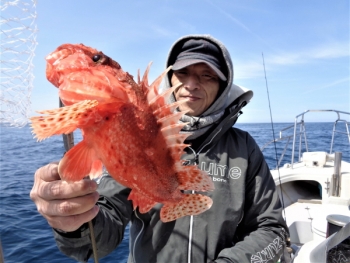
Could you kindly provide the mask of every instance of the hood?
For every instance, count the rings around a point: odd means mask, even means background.
[[[228,106],[232,106],[232,102],[237,101],[237,102],[244,101],[247,103],[249,102],[253,95],[252,91],[243,87],[233,84],[234,74],[233,66],[230,55],[228,51],[225,46],[221,42],[209,35],[189,35],[181,38],[176,41],[170,49],[168,57],[166,63],[166,67],[173,65],[178,54],[179,54],[182,43],[189,39],[204,39],[208,41],[212,42],[218,46],[222,52],[224,58],[226,63],[226,70],[227,80],[227,84],[225,88],[221,92],[221,93],[215,101],[201,116],[204,117],[212,115],[217,115],[224,111]],[[167,74],[165,81],[166,88],[171,86],[170,78],[172,73],[171,72]],[[170,102],[174,102],[175,100],[174,94],[170,98]]]

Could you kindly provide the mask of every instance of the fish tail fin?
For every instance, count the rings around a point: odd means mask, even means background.
[[[160,212],[160,217],[163,222],[167,222],[172,221],[184,216],[191,215],[197,215],[207,210],[211,207],[213,202],[210,197],[199,194],[184,194],[184,198],[180,201],[176,203],[165,203]]]
[[[102,173],[102,162],[97,158],[95,150],[91,147],[83,140],[76,145],[66,153],[59,163],[58,167],[58,171],[61,177],[61,179],[69,182],[74,181],[78,181],[89,175],[93,178],[99,177]]]
[[[90,114],[94,112],[94,108],[99,104],[96,100],[85,100],[70,106],[68,106],[52,110],[48,110],[37,112],[41,114],[46,114],[46,116],[37,116],[30,118],[31,122],[32,132],[39,141],[47,138],[53,135],[64,134],[68,134],[72,132],[79,127],[81,127],[94,121],[94,119]]]
[[[198,168],[198,167],[194,165],[189,165],[185,166],[181,163],[184,161],[180,161],[175,164],[177,172],[177,176],[180,183],[179,189],[182,190],[206,191],[210,191],[214,190],[214,185],[212,181],[210,176],[205,172],[199,169]]]
[[[128,200],[132,200],[134,211],[138,206],[141,213],[147,213],[156,203],[146,196],[141,194],[140,194],[133,189],[130,193],[128,199]]]

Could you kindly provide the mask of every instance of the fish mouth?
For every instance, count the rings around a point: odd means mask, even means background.
[[[57,64],[62,60],[73,54],[75,50],[71,47],[73,45],[68,44],[64,44],[62,45],[45,57],[45,59],[49,64],[53,65]]]
[[[46,68],[46,76],[49,81],[57,88],[59,88],[59,76],[55,70],[54,69],[53,65],[51,63],[47,63]]]
[[[46,76],[49,81],[56,87],[58,88],[59,86],[59,80],[60,76],[57,71],[56,66],[60,64],[58,63],[74,53],[71,47],[69,50],[67,43],[66,45],[61,45],[58,50],[56,50],[45,57],[46,63],[47,61],[46,68]]]

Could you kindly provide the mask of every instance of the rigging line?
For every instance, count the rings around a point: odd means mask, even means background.
[[[275,135],[273,121],[271,108],[269,92],[265,66],[264,57],[263,53],[262,52],[262,57],[264,70],[266,87],[268,100],[270,114],[271,124],[272,128],[274,145],[275,153],[276,167],[277,167],[279,183],[281,195],[282,207],[284,215],[284,219],[286,220],[286,216],[285,211],[283,194],[281,181],[280,176],[280,172],[278,162],[277,151]]]

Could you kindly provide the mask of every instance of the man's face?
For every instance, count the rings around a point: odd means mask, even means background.
[[[184,111],[189,110],[187,115],[192,116],[198,116],[204,112],[214,101],[218,93],[219,89],[219,79],[217,75],[207,64],[203,63],[197,63],[199,64],[194,64],[182,69],[175,71],[171,79],[171,83],[173,86],[180,82],[184,84],[174,92],[175,97],[177,101],[185,99],[190,99],[183,104],[179,106],[180,111]]]

